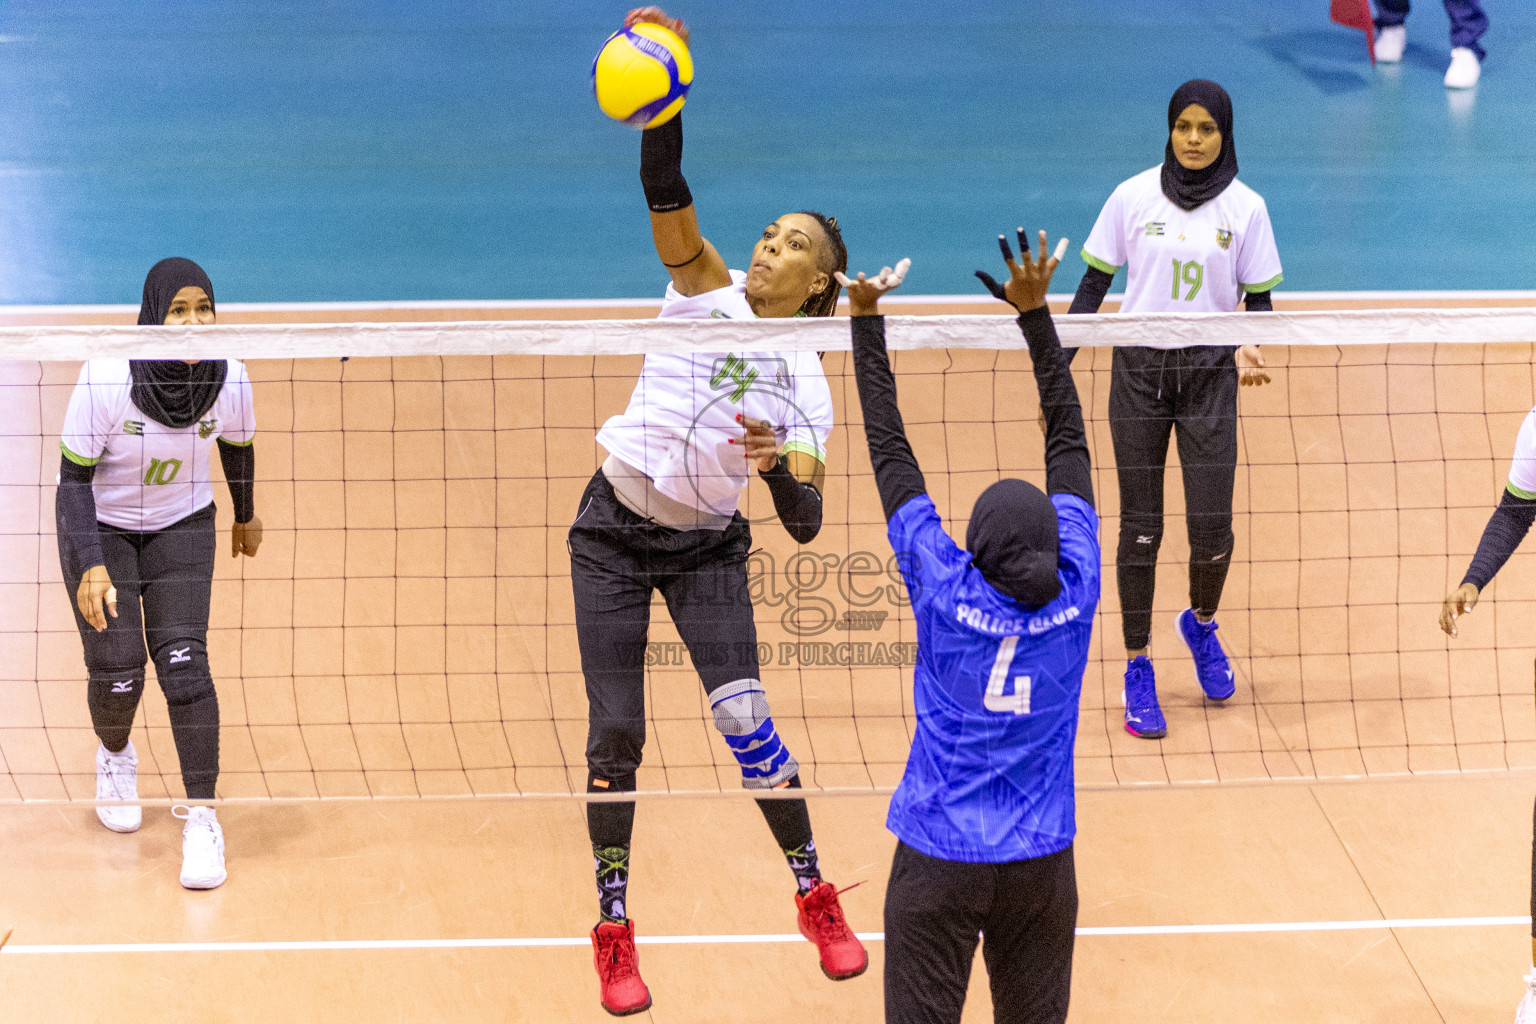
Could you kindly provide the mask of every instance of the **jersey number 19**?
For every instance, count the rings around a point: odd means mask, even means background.
[[[988,682],[984,698],[984,705],[987,710],[999,713],[1021,715],[1030,713],[1031,677],[1026,675],[1015,676],[1012,680],[1012,693],[1006,692],[1009,684],[1009,674],[1020,636],[1006,636],[1001,642]]]

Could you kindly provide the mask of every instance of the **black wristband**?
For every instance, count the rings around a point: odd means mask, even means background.
[[[650,211],[659,213],[677,211],[693,204],[692,196],[681,170],[682,146],[681,113],[660,126],[645,130],[642,134],[640,177]]]

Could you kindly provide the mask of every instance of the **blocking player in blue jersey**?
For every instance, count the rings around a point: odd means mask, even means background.
[[[913,686],[917,725],[903,780],[891,802],[887,825],[899,837],[885,902],[885,991],[887,1024],[959,1022],[979,934],[998,1022],[1062,1022],[1067,1014],[1077,903],[1072,847],[1075,830],[1073,755],[1080,690],[1100,587],[1101,563],[1088,453],[1077,391],[1046,305],[1046,289],[1056,265],[1040,232],[1039,259],[1032,259],[1020,229],[1021,262],[1015,262],[1005,239],[999,239],[1011,278],[1003,287],[979,272],[990,289],[1014,305],[1030,351],[1045,425],[1046,493],[1020,479],[1004,479],[986,488],[973,507],[963,550],[946,533],[904,431],[876,300],[891,286],[891,275],[849,282],[855,367],[868,444],[888,528],[912,602],[920,648]]]

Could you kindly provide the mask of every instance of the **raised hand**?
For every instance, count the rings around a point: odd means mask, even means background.
[[[897,263],[894,269],[888,266],[883,268],[872,280],[861,271],[854,280],[839,271],[833,273],[837,282],[849,290],[850,311],[853,316],[875,315],[878,311],[877,304],[880,297],[900,285],[911,264],[910,259],[904,258]]]
[[[657,24],[669,29],[681,37],[685,44],[689,44],[690,32],[681,19],[671,17],[658,6],[651,5],[630,10],[625,18],[624,27],[628,29],[641,22],[647,22]]]
[[[996,298],[1010,303],[1021,313],[1045,306],[1048,287],[1052,276],[1067,248],[1068,239],[1059,239],[1054,255],[1046,256],[1049,249],[1046,231],[1039,231],[1039,260],[1032,258],[1024,229],[1020,226],[1016,231],[1020,249],[1021,262],[1016,262],[1005,236],[999,234],[998,242],[1004,261],[1010,272],[1010,280],[1002,286],[986,272],[978,270],[975,274]]]

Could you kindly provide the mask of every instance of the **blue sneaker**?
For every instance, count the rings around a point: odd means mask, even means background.
[[[1166,722],[1157,700],[1155,675],[1151,660],[1145,656],[1139,656],[1127,664],[1121,701],[1125,704],[1125,730],[1134,736],[1156,739],[1166,736]]]
[[[1216,635],[1217,622],[1200,623],[1192,609],[1186,609],[1178,615],[1176,622],[1179,633],[1190,649],[1196,666],[1199,683],[1207,698],[1216,701],[1223,701],[1234,695],[1235,687],[1233,671]]]

